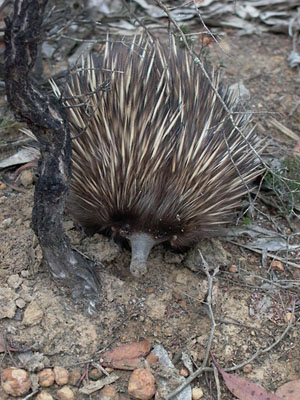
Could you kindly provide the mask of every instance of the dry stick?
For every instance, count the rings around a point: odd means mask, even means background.
[[[226,372],[231,372],[240,369],[246,365],[252,362],[261,355],[268,352],[278,344],[284,337],[290,329],[293,324],[293,320],[295,311],[295,303],[294,301],[292,309],[291,317],[285,329],[278,339],[274,340],[276,341],[266,348],[261,350],[258,350],[255,354],[245,361],[235,366],[222,369]],[[213,368],[207,367],[203,368],[201,367],[188,377],[185,382],[181,385],[174,391],[165,398],[165,400],[170,400],[171,398],[179,393],[204,371],[213,371]]]
[[[227,55],[225,51],[222,47],[221,45],[215,36],[209,29],[205,23],[199,10],[195,2],[195,0],[193,0],[194,7],[197,14],[206,32],[210,33],[209,34],[215,42],[226,55]]]
[[[295,311],[295,301],[292,308],[291,317],[284,331],[275,342],[266,348],[261,350],[258,350],[255,354],[245,361],[235,366],[222,369],[227,372],[231,372],[240,369],[246,365],[252,362],[261,355],[268,352],[278,344],[284,337],[290,329],[293,324],[293,320]],[[189,376],[184,383],[177,387],[178,388],[165,397],[165,400],[170,400],[179,393],[204,371],[214,371],[214,369],[209,367],[205,367],[202,362],[202,366]],[[210,276],[208,272],[206,273],[209,277],[209,283],[212,282],[212,279],[215,275],[215,270],[213,276]],[[210,346],[212,338],[212,335],[210,335],[210,339],[206,351]],[[213,318],[213,314],[209,315]],[[202,256],[200,252],[198,253]],[[209,293],[208,296],[209,298]],[[212,334],[212,329],[211,332]]]
[[[35,391],[29,394],[22,398],[22,400],[27,400],[31,398],[40,391],[38,390]]]
[[[216,386],[217,392],[217,400],[221,400],[221,393],[219,377],[218,371],[217,367],[213,364],[213,369]]]
[[[138,24],[142,27],[150,38],[154,41],[155,41],[155,37],[154,36],[149,30],[145,24],[140,20],[130,8],[126,1],[125,0],[121,0],[121,1],[123,5],[128,11],[131,16],[133,16],[133,17]]]
[[[291,266],[296,268],[300,268],[300,265],[286,260],[285,258],[269,253],[266,253],[265,256],[268,257],[281,261]],[[244,245],[230,240],[226,240],[227,242],[250,250],[256,253],[261,254],[263,253],[263,251],[252,247],[250,246]],[[263,279],[262,277],[261,279]]]
[[[185,46],[185,47],[194,60],[196,60],[200,67],[204,75],[207,79],[213,91],[218,99],[221,103],[225,110],[228,114],[231,122],[233,126],[239,133],[243,138],[251,150],[256,156],[260,161],[266,171],[272,174],[272,176],[276,177],[282,181],[285,186],[289,189],[288,182],[294,182],[294,180],[289,178],[283,177],[270,168],[264,161],[260,155],[250,142],[247,139],[239,127],[238,127],[233,118],[234,112],[230,111],[228,107],[222,98],[219,93],[205,69],[204,65],[201,60],[197,55],[191,48],[188,43],[185,36],[180,27],[176,21],[172,16],[168,8],[163,4],[161,0],[156,0],[156,2],[163,10],[167,15],[169,19],[176,28],[180,35]],[[231,158],[232,163],[238,174],[242,182],[247,189],[249,194],[250,192],[249,187],[245,182],[243,177],[240,173],[238,168],[234,162]],[[226,140],[225,141],[228,151],[229,156],[231,156],[230,149]]]
[[[104,367],[100,366],[102,365],[96,362],[92,362],[91,365],[95,368],[101,371],[104,375],[109,376],[109,374]]]
[[[47,0],[15,0],[14,5],[14,13],[12,19],[6,18],[5,41],[6,45],[5,62],[5,77],[8,102],[16,114],[28,123],[34,135],[40,143],[41,157],[39,165],[39,177],[35,186],[35,194],[32,220],[33,228],[38,237],[48,269],[55,278],[62,279],[72,288],[76,298],[80,298],[78,293],[89,300],[88,306],[91,313],[99,299],[98,290],[100,286],[99,278],[92,265],[85,260],[71,248],[69,239],[63,230],[62,217],[69,184],[71,177],[71,139],[65,110],[60,102],[52,96],[41,93],[39,87],[29,78],[37,56],[38,45],[42,32],[42,23]]]
[[[211,321],[211,329],[209,338],[204,357],[201,367],[205,367],[207,363],[209,356],[212,342],[216,325],[215,320],[213,313],[211,303],[212,305],[212,298],[213,280],[218,272],[219,272],[219,267],[216,267],[212,275],[210,275],[208,265],[203,256],[200,250],[198,250],[201,260],[203,264],[203,269],[207,277],[208,284],[208,288],[207,301],[206,303],[208,307],[209,314]]]
[[[165,398],[165,400],[171,399],[179,393],[193,380],[204,371],[212,371],[212,368],[205,367],[207,363],[209,356],[212,342],[216,325],[214,315],[212,309],[212,297],[213,281],[215,277],[219,271],[219,267],[215,268],[212,275],[210,275],[208,265],[203,256],[200,250],[198,249],[201,260],[203,264],[203,269],[207,277],[208,285],[207,301],[206,303],[208,308],[209,314],[211,321],[211,327],[210,334],[207,345],[203,361],[201,367],[193,374],[182,384],[176,388],[173,392],[169,393]]]
[[[271,126],[272,125],[280,131],[289,137],[296,141],[298,141],[300,140],[300,136],[298,135],[288,128],[274,118],[271,118],[269,122],[270,122]]]
[[[195,62],[200,66],[201,70],[208,81],[213,91],[225,110],[227,112],[234,127],[244,139],[254,153],[261,161],[264,165],[264,163],[256,149],[253,146],[247,139],[240,129],[236,124],[233,118],[233,113],[228,107],[222,98],[209,75],[206,70],[203,63],[196,53],[192,50],[187,41],[185,36],[180,27],[176,21],[172,16],[168,8],[163,4],[161,0],[156,0],[157,4],[163,9],[172,23],[177,29],[188,52],[192,57]],[[240,174],[237,167],[237,171],[244,185],[248,190],[248,185],[244,181],[243,177]],[[234,165],[236,167],[234,162],[233,166]]]
[[[12,362],[17,369],[19,367],[12,356],[11,352],[9,348],[9,346],[6,339],[6,331],[4,328],[1,332],[2,340],[2,342],[4,349],[5,354],[8,354]]]
[[[268,352],[273,348],[282,340],[289,330],[293,324],[293,320],[295,311],[295,301],[293,304],[290,321],[289,319],[287,326],[283,332],[278,339],[276,339],[274,343],[273,343],[265,349],[259,350],[252,356],[247,360],[235,366],[229,368],[225,368],[224,371],[229,372],[231,372],[241,368],[255,360],[257,357],[263,354]]]
[[[31,138],[25,138],[27,139],[23,139],[17,140],[13,142],[5,143],[0,145],[0,149],[1,151],[15,149],[15,148],[28,143],[31,141]]]

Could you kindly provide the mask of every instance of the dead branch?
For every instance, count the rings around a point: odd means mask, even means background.
[[[5,60],[5,73],[6,89],[8,101],[15,113],[21,120],[26,121],[39,143],[40,147],[41,157],[39,164],[39,176],[35,189],[32,223],[42,249],[44,259],[49,270],[56,279],[63,279],[72,289],[73,298],[81,298],[83,294],[89,297],[91,306],[95,305],[99,283],[98,279],[91,265],[81,256],[71,249],[69,240],[62,229],[62,218],[68,187],[71,177],[71,140],[65,111],[60,100],[42,93],[31,78],[31,73],[37,58],[37,51],[39,42],[42,35],[42,22],[47,0],[16,0],[14,4],[14,11],[12,19],[6,18],[5,41],[6,45]]]

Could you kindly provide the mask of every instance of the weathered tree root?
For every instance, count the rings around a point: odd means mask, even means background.
[[[71,139],[65,110],[60,100],[42,93],[29,77],[36,60],[38,43],[42,35],[41,27],[47,0],[16,0],[14,4],[14,13],[12,19],[7,18],[5,37],[6,46],[5,59],[5,77],[8,102],[18,117],[26,121],[39,142],[41,154],[41,158],[39,162],[39,176],[35,189],[32,223],[42,249],[44,259],[51,274],[57,279],[64,280],[72,290],[72,298],[81,299],[83,295],[89,299],[90,306],[94,306],[97,301],[100,284],[99,279],[92,265],[79,254],[71,249],[69,240],[62,229],[62,217],[71,176]]]

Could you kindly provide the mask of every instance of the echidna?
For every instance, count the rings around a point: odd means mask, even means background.
[[[242,113],[235,113],[231,119],[197,63],[187,52],[177,48],[175,43],[170,47],[164,47],[147,39],[135,37],[128,45],[124,42],[106,43],[104,51],[96,55],[90,55],[71,76],[63,94],[67,108],[73,139],[73,170],[70,192],[67,206],[74,219],[90,233],[109,230],[128,239],[132,252],[130,271],[137,276],[146,272],[146,259],[153,245],[166,241],[177,247],[186,246],[218,230],[219,226],[230,221],[236,208],[253,180],[260,172],[260,164],[254,149],[259,152],[260,146],[251,124],[250,117]],[[211,76],[219,94],[229,109],[236,108],[234,96],[226,89],[220,87],[217,76]],[[57,87],[53,84],[57,96],[61,95]]]

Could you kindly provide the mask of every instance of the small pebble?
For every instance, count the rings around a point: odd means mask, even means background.
[[[238,267],[235,265],[231,265],[228,270],[229,270],[230,273],[237,273],[238,271]]]
[[[180,375],[184,377],[188,377],[189,376],[189,372],[186,368],[182,368],[180,371]]]
[[[15,303],[16,303],[17,307],[21,309],[23,309],[25,307],[26,303],[22,298],[18,298]]]
[[[61,400],[73,400],[74,398],[74,394],[72,390],[67,386],[63,386],[62,388],[57,391],[58,398]]]
[[[252,367],[251,364],[246,364],[243,368],[243,372],[247,374],[251,372],[252,371]]]
[[[153,294],[155,292],[155,288],[151,287],[150,287],[146,289],[146,293],[149,294]]]
[[[11,288],[16,289],[22,284],[23,280],[18,274],[14,274],[10,276],[9,277],[7,283]]]
[[[21,172],[20,176],[20,180],[21,184],[25,187],[32,185],[34,180],[32,172],[29,170],[25,170]]]
[[[191,352],[190,350],[190,354],[194,362],[196,362],[198,358],[198,353],[197,352],[192,350]]]
[[[29,374],[23,369],[12,367],[4,369],[1,375],[1,384],[3,388],[6,393],[15,397],[24,395],[28,393],[30,389],[31,385],[31,380]]]
[[[39,400],[54,400],[52,396],[50,395],[52,394],[50,394],[44,390],[43,390],[37,395],[36,399]]]
[[[31,326],[37,325],[42,319],[44,314],[40,307],[39,306],[35,301],[32,301],[27,307],[24,313],[23,322],[24,325]]]
[[[135,369],[132,373],[129,379],[128,388],[128,394],[137,399],[144,400],[150,400],[154,395],[156,390],[155,387],[155,379],[151,372],[147,369]]]
[[[183,285],[187,284],[187,279],[188,279],[185,273],[183,272],[179,272],[176,276],[175,280],[177,281],[175,282]]]
[[[4,191],[7,187],[5,183],[4,182],[0,182],[0,190]]]
[[[203,392],[201,388],[195,387],[192,390],[192,400],[198,400],[203,397]]]
[[[78,369],[71,371],[69,374],[69,384],[74,385],[72,386],[76,386],[78,383],[81,377],[81,373],[79,369]]]
[[[54,378],[56,383],[61,386],[64,385],[66,385],[68,382],[69,373],[68,372],[65,368],[59,366],[55,366],[53,370],[54,374]]]
[[[89,375],[88,375],[90,379],[97,380],[103,375],[102,371],[96,368],[93,368],[89,373]]]
[[[4,230],[5,229],[9,228],[12,224],[12,218],[6,218],[8,219],[4,219],[1,224],[1,226]]]
[[[273,260],[271,263],[271,268],[276,271],[280,272],[284,272],[285,270],[284,266],[282,262],[277,260]]]
[[[256,262],[256,257],[254,256],[250,256],[249,260],[251,264],[255,264]]]
[[[243,344],[241,347],[243,351],[243,352],[247,352],[249,348],[247,344]]]
[[[290,322],[292,317],[292,313],[291,312],[287,312],[285,315],[285,320],[286,322]],[[292,322],[294,323],[296,319],[295,316],[294,314]]]
[[[119,400],[119,396],[114,387],[110,385],[107,385],[100,391],[99,400]]]
[[[49,387],[53,385],[54,381],[54,374],[52,370],[53,369],[47,368],[38,373],[38,377],[40,386],[45,387]]]
[[[30,276],[30,272],[27,270],[22,270],[21,272],[21,276],[25,278],[29,277]]]

